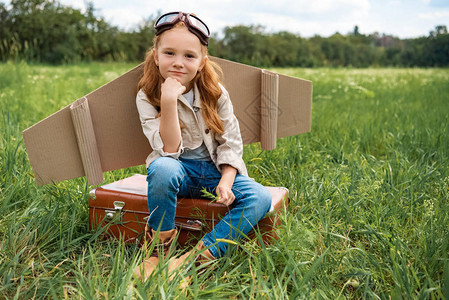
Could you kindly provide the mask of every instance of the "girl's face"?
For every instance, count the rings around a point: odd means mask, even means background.
[[[176,27],[161,34],[157,47],[153,50],[156,64],[159,66],[159,71],[164,79],[171,77],[177,80],[186,87],[186,92],[190,90],[193,86],[193,80],[198,72],[203,68],[207,58],[202,56],[202,46],[199,39],[184,26]]]

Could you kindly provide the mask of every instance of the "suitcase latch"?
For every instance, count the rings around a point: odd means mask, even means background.
[[[124,208],[125,204],[125,202],[121,201],[115,201],[113,202],[114,206],[114,210],[105,210],[105,220],[111,223],[116,224],[122,223],[122,216],[123,214],[122,209]]]

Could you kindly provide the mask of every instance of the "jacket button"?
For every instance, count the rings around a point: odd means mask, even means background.
[[[208,134],[209,133],[209,129],[205,129],[205,133]]]
[[[194,112],[198,112],[199,108],[200,107],[195,107],[193,108]]]

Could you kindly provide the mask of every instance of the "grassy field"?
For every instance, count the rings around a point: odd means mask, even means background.
[[[303,135],[280,139],[276,150],[263,152],[257,144],[246,146],[244,156],[251,176],[265,185],[286,186],[290,191],[290,206],[283,217],[284,225],[279,231],[280,240],[264,249],[254,243],[244,243],[220,260],[214,269],[198,276],[195,269],[185,271],[193,277],[193,283],[185,290],[179,289],[182,273],[169,282],[166,266],[145,284],[132,280],[132,271],[143,255],[140,249],[115,241],[104,241],[88,229],[88,186],[83,178],[40,187],[36,187],[24,147],[21,131],[83,95],[130,69],[134,65],[118,64],[92,64],[58,67],[17,64],[2,64],[0,71],[0,299],[128,299],[167,298],[318,299],[441,299],[449,295],[449,154],[449,69],[277,69],[278,72],[311,80],[314,84],[312,132]],[[105,173],[105,181],[110,182],[138,172],[145,173],[143,166]]]

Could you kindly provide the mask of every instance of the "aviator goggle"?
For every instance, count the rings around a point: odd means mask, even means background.
[[[189,13],[177,12],[171,12],[160,16],[156,22],[155,21],[154,27],[156,31],[156,35],[159,35],[165,31],[172,28],[177,23],[181,21],[185,23],[189,31],[196,35],[200,39],[201,43],[207,46],[210,32],[206,24],[200,19],[194,15]]]

